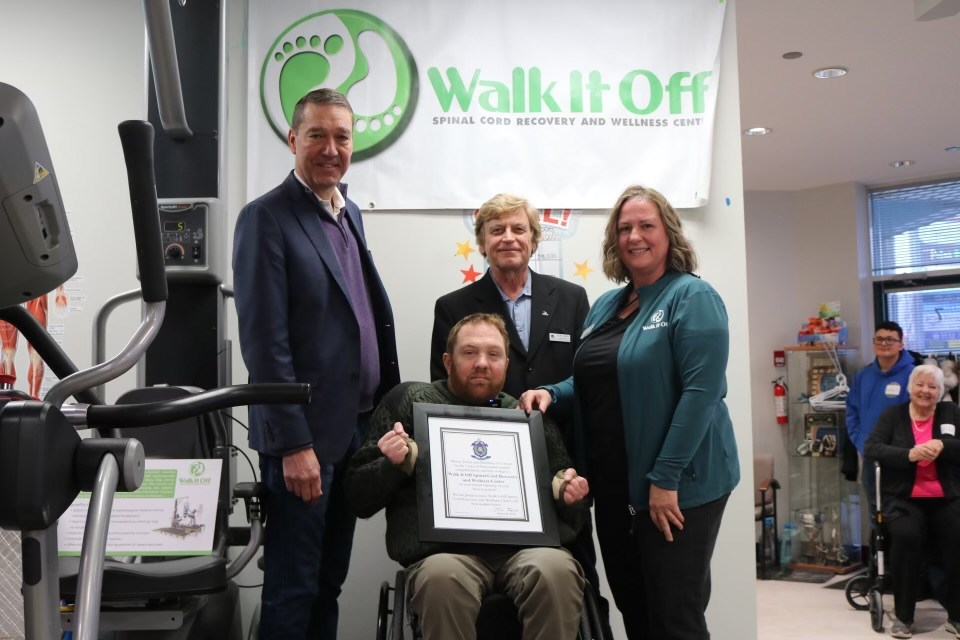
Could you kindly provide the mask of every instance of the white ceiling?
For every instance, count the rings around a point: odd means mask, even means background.
[[[741,116],[741,129],[763,125],[774,131],[766,136],[742,136],[744,189],[749,190],[796,190],[852,181],[870,186],[960,174],[960,152],[948,153],[944,148],[960,144],[960,14],[929,21],[916,21],[914,0],[736,0]],[[845,77],[827,80],[814,79],[812,71],[827,66],[843,66],[850,70]],[[896,169],[888,164],[896,160],[914,160],[915,165]],[[784,52],[801,51],[804,56],[791,60],[783,59]],[[915,0],[919,3],[955,2],[951,0]]]

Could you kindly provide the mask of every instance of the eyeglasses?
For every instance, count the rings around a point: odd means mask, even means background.
[[[874,337],[872,341],[874,345],[890,345],[897,344],[902,342],[900,339],[891,337]]]

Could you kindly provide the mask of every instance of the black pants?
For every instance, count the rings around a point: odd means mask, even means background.
[[[923,499],[894,499],[887,521],[891,540],[891,570],[894,594],[895,612],[898,619],[906,623],[912,623],[922,574],[930,552],[928,547],[932,543],[939,547],[945,575],[945,590],[941,600],[950,620],[960,620],[960,546],[957,542],[957,533],[960,529],[960,499],[927,498]]]
[[[631,640],[710,640],[704,616],[711,592],[710,563],[728,495],[699,507],[684,509],[684,530],[673,530],[674,542],[667,542],[662,533],[655,528],[647,512],[637,513],[635,533],[631,535],[632,519],[626,507],[626,496],[606,493],[595,495],[597,532],[608,581],[617,606],[623,616],[627,637]]]

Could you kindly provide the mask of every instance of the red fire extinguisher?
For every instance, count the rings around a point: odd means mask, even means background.
[[[787,388],[782,377],[771,382],[774,386],[774,401],[777,424],[783,425],[788,423],[787,404]]]

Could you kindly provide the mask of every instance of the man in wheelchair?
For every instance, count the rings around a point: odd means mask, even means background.
[[[563,640],[576,638],[581,612],[584,583],[581,568],[566,549],[541,547],[525,548],[501,545],[428,542],[419,540],[415,469],[419,449],[409,434],[413,432],[413,402],[455,405],[517,407],[517,400],[502,392],[507,366],[508,336],[502,319],[494,314],[472,314],[455,325],[450,332],[443,360],[449,379],[431,383],[403,383],[386,394],[370,420],[370,438],[350,460],[345,483],[348,501],[358,516],[366,519],[385,507],[387,522],[386,540],[388,555],[407,569],[410,604],[418,615],[424,640],[447,640],[473,637],[476,618],[484,594],[501,590],[514,600],[524,626],[523,639]],[[584,500],[588,492],[588,482],[571,468],[559,431],[544,417],[544,431],[555,502],[561,543],[571,543],[590,512]]]

